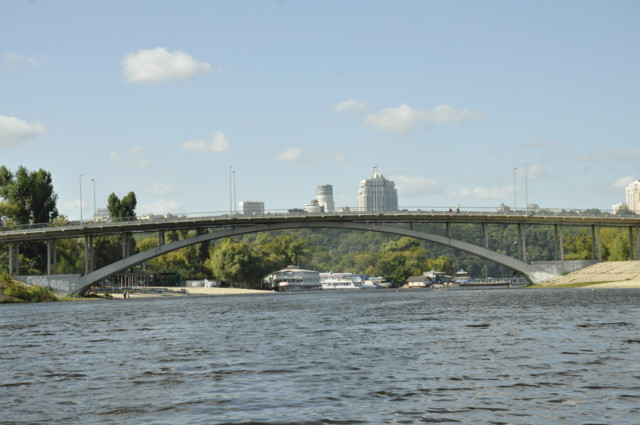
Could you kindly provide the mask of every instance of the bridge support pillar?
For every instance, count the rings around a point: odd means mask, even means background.
[[[597,259],[598,261],[602,261],[602,250],[601,233],[601,229],[600,225],[592,225],[592,259]]]
[[[636,227],[636,259],[639,260],[640,260],[640,227]]]
[[[9,243],[9,275],[18,275],[20,267],[19,264],[19,242]]]
[[[86,276],[89,272],[89,259],[90,253],[89,240],[89,236],[85,233],[84,240],[84,265],[85,273],[84,273]]]
[[[129,257],[130,252],[129,247],[129,233],[123,233],[121,238],[122,244],[122,257],[125,258]]]
[[[95,270],[95,257],[94,240],[94,236],[89,236],[89,268],[91,272]]]
[[[554,236],[555,248],[556,260],[564,261],[563,244],[563,230],[561,224],[555,224],[554,227],[555,238]]]
[[[519,258],[521,261],[525,262],[527,261],[526,248],[526,242],[524,224],[520,223],[518,225],[518,244]]]
[[[165,232],[164,230],[160,230],[159,233],[159,246],[163,246],[165,243]]]
[[[56,239],[46,240],[47,250],[47,275],[56,274],[57,272],[57,254]]]
[[[449,222],[447,222],[445,223],[446,227],[446,233],[448,238],[450,239],[452,238],[451,227],[451,223]]]
[[[633,231],[633,227],[629,226],[628,230],[629,238],[629,260],[632,261],[634,260],[634,246]]]
[[[484,222],[482,223],[483,243],[483,247],[487,249],[489,248],[489,238],[488,227],[488,223]]]

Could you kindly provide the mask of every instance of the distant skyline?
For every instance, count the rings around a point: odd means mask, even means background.
[[[640,44],[639,1],[538,1],[534,2],[474,1],[218,1],[52,1],[4,0],[0,5],[0,162],[14,172],[20,166],[51,171],[59,212],[74,220],[80,217],[80,179],[84,218],[93,214],[94,185],[97,208],[105,208],[108,195],[136,192],[138,214],[226,212],[230,206],[230,166],[235,172],[235,201],[264,201],[266,210],[300,208],[316,196],[317,185],[332,184],[336,208],[357,207],[359,182],[372,176],[374,166],[397,186],[399,207],[450,207],[494,209],[502,203],[516,207],[525,208],[525,199],[544,208],[607,209],[625,200],[625,187],[640,177],[640,56],[636,53]]]

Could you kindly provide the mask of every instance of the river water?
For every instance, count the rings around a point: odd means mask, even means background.
[[[314,293],[120,300],[0,306],[0,424],[391,424],[438,423],[535,424],[640,424],[640,290],[496,290],[382,290],[343,292],[319,291]]]

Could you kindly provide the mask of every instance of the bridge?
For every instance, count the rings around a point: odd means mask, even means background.
[[[62,292],[82,294],[92,285],[150,259],[187,246],[229,237],[252,233],[290,229],[346,229],[378,232],[415,238],[455,248],[492,261],[521,274],[531,283],[541,283],[552,279],[569,270],[563,256],[563,226],[590,227],[592,243],[592,263],[602,260],[601,239],[600,232],[603,227],[620,227],[628,229],[630,260],[640,259],[640,216],[618,216],[607,214],[591,214],[579,211],[538,213],[520,212],[478,212],[404,211],[390,213],[327,213],[317,214],[295,213],[269,213],[258,216],[240,216],[232,214],[198,217],[171,217],[167,218],[110,222],[83,222],[61,226],[50,224],[0,228],[0,244],[9,244],[9,272],[30,283],[38,283],[48,285]],[[76,279],[56,274],[56,239],[84,238],[85,257],[85,273]],[[555,262],[531,264],[527,259],[526,242],[526,228],[541,225],[554,227]],[[19,276],[19,243],[35,240],[47,242],[47,276]],[[93,271],[93,238],[108,235],[122,235],[122,259],[100,269]],[[518,259],[490,250],[488,227],[494,224],[516,225],[518,230]],[[482,227],[482,246],[451,238],[451,227],[458,223],[472,223]],[[158,233],[159,247],[133,255],[129,253],[129,239],[133,233]],[[197,236],[165,244],[165,232],[175,230],[195,230]],[[413,230],[416,223],[440,223],[445,227],[445,236]]]

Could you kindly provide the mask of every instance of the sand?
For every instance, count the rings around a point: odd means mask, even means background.
[[[148,287],[136,292],[129,292],[129,298],[147,298],[170,297],[199,296],[223,296],[227,295],[274,294],[274,292],[272,291],[234,288],[211,288],[197,287],[193,288],[175,287]],[[111,295],[115,298],[120,298],[124,295],[120,293],[116,293]]]

